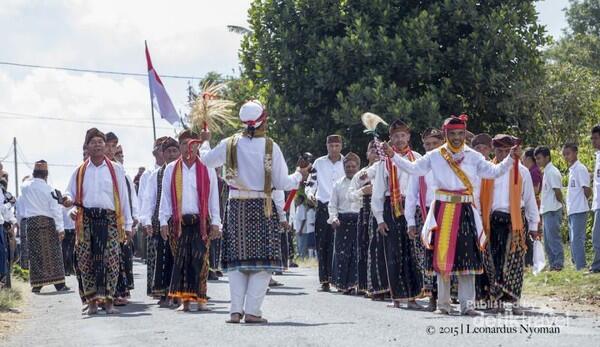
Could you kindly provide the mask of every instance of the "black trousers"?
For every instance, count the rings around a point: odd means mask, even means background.
[[[334,245],[333,241],[334,239],[331,225],[327,223],[329,217],[328,210],[328,204],[319,201],[318,203],[315,220],[317,250],[319,277],[320,284],[327,284],[331,282],[332,273],[333,251]]]

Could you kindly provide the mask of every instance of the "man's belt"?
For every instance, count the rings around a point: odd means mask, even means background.
[[[439,190],[435,192],[435,200],[442,201],[440,202],[455,203],[455,204],[462,203],[473,203],[474,201],[473,196],[460,193],[441,191],[440,192]]]
[[[229,193],[229,199],[262,199],[266,198],[266,194],[265,193],[261,191],[239,190],[230,190]]]

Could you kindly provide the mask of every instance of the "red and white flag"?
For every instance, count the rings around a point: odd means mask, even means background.
[[[149,85],[152,103],[154,108],[159,111],[161,117],[170,123],[175,124],[179,122],[180,118],[161,80],[153,66],[152,63],[147,45],[145,43],[145,49],[148,71]]]

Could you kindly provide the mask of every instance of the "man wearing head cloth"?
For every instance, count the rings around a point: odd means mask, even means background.
[[[354,153],[350,152],[343,158],[344,166],[345,176],[334,183],[328,206],[329,218],[327,222],[331,225],[334,231],[334,249],[332,271],[332,285],[340,292],[344,294],[349,294],[356,288],[357,280],[356,265],[357,267],[356,235],[358,216],[360,205],[356,200],[351,199],[348,195],[351,181],[354,176],[360,167],[360,158]]]
[[[160,159],[164,161],[161,167],[152,171],[147,180],[142,199],[141,222],[144,228],[144,232],[147,236],[147,247],[148,251],[147,264],[147,295],[159,300],[159,305],[166,306],[169,304],[168,293],[171,281],[171,277],[173,264],[173,250],[170,245],[175,245],[174,238],[171,230],[168,235],[168,240],[164,240],[160,234],[160,228],[159,211],[162,194],[162,184],[165,170],[167,165],[178,159],[181,155],[178,142],[174,139],[170,137],[164,137],[159,139],[161,143],[155,149],[154,153],[160,153]],[[172,223],[168,225],[172,229]]]
[[[203,145],[202,160],[208,167],[215,168],[225,166],[225,179],[229,187],[229,197],[227,203],[226,220],[222,238],[222,268],[228,273],[231,301],[229,323],[239,323],[243,317],[246,323],[267,323],[262,316],[261,307],[273,272],[282,271],[281,244],[278,225],[279,221],[272,195],[273,189],[288,190],[297,189],[301,181],[308,176],[309,166],[290,175],[283,155],[278,145],[266,135],[267,123],[267,112],[259,101],[248,101],[240,108],[239,115],[243,125],[243,131],[221,141],[212,151],[207,140]]]
[[[417,262],[423,281],[423,295],[430,295],[428,311],[435,311],[437,299],[437,285],[434,276],[427,274],[426,267],[427,262],[426,257],[426,250],[418,236],[419,234],[418,230],[422,228],[425,218],[434,199],[434,194],[436,189],[433,174],[430,172],[423,176],[417,176],[411,175],[409,181],[406,196],[406,202],[405,215],[407,222],[409,236],[413,241],[417,257]],[[428,128],[423,133],[421,137],[425,151],[428,152],[440,147],[444,142],[444,136],[441,130],[433,128]]]
[[[198,155],[199,135],[188,129],[181,132],[178,137],[181,156],[166,166],[163,175],[159,210],[160,234],[163,241],[162,247],[157,244],[157,250],[166,250],[166,243],[171,237],[175,243],[172,272],[168,295],[172,298],[183,301],[177,311],[190,311],[191,302],[196,302],[199,310],[207,310],[207,285],[209,266],[208,258],[211,240],[220,237],[221,222],[219,200],[218,183],[215,170],[207,167],[200,160]],[[154,284],[158,280],[155,269]]]
[[[165,161],[163,155],[163,149],[162,144],[169,137],[163,136],[155,140],[152,152],[155,159],[154,165],[145,171],[140,178],[138,191],[138,195],[140,210],[140,222],[144,230],[144,234],[146,239],[146,253],[147,275],[146,292],[148,296],[153,297],[152,292],[152,287],[155,263],[156,261],[156,250],[155,241],[159,236],[159,230],[160,226],[156,218],[155,230],[152,229],[152,219],[155,207],[158,208],[157,201],[153,200],[149,201],[145,199],[147,186],[151,175],[160,168],[164,166]],[[170,139],[175,142],[175,146],[178,148],[177,140]],[[155,234],[153,237],[153,231]]]
[[[484,132],[473,137],[471,141],[471,148],[482,154],[486,160],[489,160],[492,149],[492,137]]]
[[[383,271],[385,268],[385,259],[381,256],[377,257],[377,255],[383,255],[383,242],[377,242],[378,233],[370,233],[374,224],[374,220],[371,215],[371,199],[372,189],[371,180],[375,177],[376,169],[376,164],[379,158],[374,140],[369,143],[367,149],[366,156],[368,160],[368,165],[359,171],[352,179],[348,191],[348,195],[353,201],[361,206],[357,223],[357,291],[359,295],[365,295],[369,294],[375,299],[379,298],[383,299],[383,295],[388,291],[387,272]],[[369,267],[369,257],[371,257],[371,262]]]
[[[482,155],[465,145],[467,115],[449,117],[444,123],[445,144],[427,153],[421,158],[413,162],[405,159],[388,146],[384,145],[385,154],[391,158],[400,170],[419,176],[432,172],[434,184],[436,188],[435,196],[421,232],[421,239],[427,249],[428,256],[432,260],[427,270],[431,274],[436,272],[438,287],[438,313],[449,314],[452,310],[450,299],[450,275],[457,275],[459,287],[458,292],[462,315],[480,316],[482,314],[474,309],[475,293],[475,275],[483,273],[481,253],[487,242],[479,212],[474,202],[473,184],[482,178],[498,178],[510,170],[514,162],[513,157],[518,157],[520,150],[518,146],[511,148],[510,153],[501,163],[494,165],[484,159]]]
[[[93,315],[97,313],[99,302],[103,302],[105,311],[109,314],[119,313],[113,306],[119,273],[120,251],[119,242],[124,242],[127,238],[126,233],[131,234],[133,223],[127,190],[125,174],[121,166],[114,163],[105,155],[106,151],[105,135],[96,128],[87,130],[85,141],[89,157],[75,170],[70,179],[66,192],[66,198],[63,203],[66,207],[75,206],[72,213],[76,221],[76,250],[77,268],[80,273],[81,285],[80,293],[82,300],[88,302],[87,314]]]
[[[526,252],[526,237],[538,238],[538,226],[540,219],[531,177],[527,168],[517,160],[518,170],[511,169],[493,180],[493,188],[491,192],[483,190],[481,198],[483,226],[486,234],[489,238],[483,260],[485,272],[480,276],[487,280],[487,286],[484,281],[478,281],[478,299],[487,301],[489,309],[496,313],[504,313],[504,302],[513,302],[512,312],[516,315],[522,315],[523,311],[519,304],[523,280],[524,257]],[[510,154],[511,148],[518,143],[517,139],[509,135],[500,134],[493,137],[493,143],[495,158],[494,163],[502,161]],[[522,209],[523,209],[527,224],[523,220]]]
[[[32,179],[25,181],[21,187],[22,190],[16,204],[17,218],[22,225],[26,223],[27,227],[30,283],[34,293],[39,293],[43,286],[54,285],[57,291],[66,291],[70,289],[65,286],[65,276],[61,245],[61,241],[64,237],[64,231],[61,206],[52,196],[54,189],[49,186],[46,181],[48,176],[48,165],[43,159],[35,163]]]
[[[373,214],[377,222],[377,232],[383,236],[387,275],[391,297],[393,301],[393,307],[399,308],[402,301],[406,301],[408,309],[421,309],[415,298],[422,292],[422,280],[415,255],[414,244],[409,238],[405,216],[405,202],[410,174],[399,170],[389,157],[379,162],[373,184],[373,192],[371,204]],[[389,132],[392,151],[402,157],[410,161],[414,161],[421,157],[417,152],[412,151],[409,145],[411,135],[409,126],[398,118],[390,124]]]
[[[305,191],[309,200],[316,202],[317,206],[316,213],[315,232],[317,247],[318,267],[319,279],[322,291],[329,291],[332,273],[333,241],[333,231],[330,224],[326,223],[329,218],[328,211],[328,205],[332,189],[335,182],[344,176],[343,160],[344,156],[340,154],[343,147],[341,135],[329,135],[326,140],[326,145],[328,154],[318,158],[314,161],[313,167],[317,172],[311,178],[306,187]]]

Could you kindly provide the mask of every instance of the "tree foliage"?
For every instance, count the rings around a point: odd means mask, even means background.
[[[543,60],[538,48],[547,43],[543,27],[538,24],[533,1],[503,0],[478,1],[474,0],[439,1],[361,0],[255,0],[249,12],[249,21],[252,32],[245,35],[240,52],[244,78],[252,81],[254,88],[267,103],[271,116],[276,122],[273,130],[281,145],[291,154],[306,150],[323,153],[325,135],[338,132],[351,140],[350,149],[362,152],[368,139],[363,134],[359,116],[366,111],[374,112],[389,120],[401,118],[411,124],[416,134],[430,126],[440,126],[442,120],[449,115],[465,112],[472,117],[471,128],[491,132],[505,130],[508,124],[525,129],[532,126],[531,108],[538,100],[537,95],[530,95],[542,74]]]

